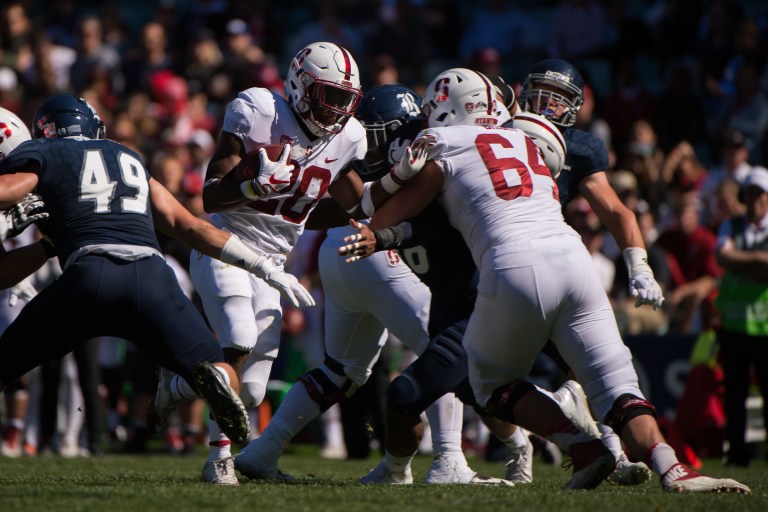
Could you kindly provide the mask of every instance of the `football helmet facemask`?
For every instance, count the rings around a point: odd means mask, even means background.
[[[365,181],[372,181],[379,178],[402,156],[402,152],[391,146],[399,137],[407,146],[424,126],[424,118],[421,112],[421,98],[416,92],[402,85],[381,85],[370,90],[364,95],[356,112],[355,116],[366,129],[368,148],[364,162],[355,165],[355,169]]]
[[[340,132],[348,120],[354,113],[362,96],[359,71],[356,63],[347,50],[335,44],[326,42],[317,42],[309,45],[297,53],[291,61],[285,82],[285,90],[289,103],[294,111],[313,135],[319,137]]]
[[[574,66],[567,62],[559,59],[547,59],[534,64],[521,87],[520,102],[523,110],[545,116],[555,125],[563,128],[573,126],[576,120],[576,115],[583,102],[584,80]]]
[[[479,72],[463,68],[454,68],[443,72],[436,76],[427,87],[423,101],[422,110],[427,119],[428,126],[433,127],[465,125],[500,126],[509,120],[510,116],[506,108],[500,108],[496,88],[485,75]]]
[[[32,139],[28,129],[17,115],[7,109],[0,107],[0,159],[4,158],[14,149],[23,142]]]
[[[567,153],[566,144],[562,135],[557,127],[545,117],[540,115],[528,112],[518,112],[513,119],[512,127],[523,131],[531,138],[542,153],[545,163],[549,169],[554,179],[556,180],[565,163]]]
[[[69,94],[59,94],[47,99],[38,109],[34,117],[32,134],[35,139],[44,138],[54,138],[78,136],[93,139],[106,139],[106,133],[104,124],[95,110],[85,99]]]

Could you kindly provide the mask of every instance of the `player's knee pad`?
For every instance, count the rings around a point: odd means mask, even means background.
[[[254,347],[258,338],[259,333],[255,322],[251,319],[233,322],[229,331],[229,339],[225,345],[233,349],[244,352],[250,352]]]
[[[389,385],[387,392],[387,405],[391,410],[407,416],[416,416],[423,412],[434,401],[445,394],[453,391],[466,378],[468,366],[466,353],[461,343],[463,331],[449,327],[433,340],[423,354]]]
[[[617,398],[605,419],[605,424],[612,428],[619,435],[626,424],[632,419],[641,415],[649,415],[656,419],[656,411],[654,407],[651,403],[644,399],[628,393],[626,393]]]
[[[251,408],[259,406],[265,398],[266,394],[266,385],[267,384],[255,381],[243,381],[241,384],[240,397],[245,407]]]
[[[344,398],[350,396],[356,391],[358,386],[350,379],[344,376],[340,379],[329,376],[330,371],[325,364],[322,367],[311,370],[298,377],[297,380],[303,383],[311,399],[320,406],[323,412]],[[337,373],[334,377],[338,377]]]
[[[516,424],[513,411],[518,401],[525,395],[535,389],[535,385],[523,380],[517,380],[507,385],[497,388],[492,394],[485,407],[489,414],[504,421]]]

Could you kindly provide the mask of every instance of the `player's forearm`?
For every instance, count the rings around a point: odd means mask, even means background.
[[[203,205],[206,212],[211,213],[230,211],[246,204],[252,200],[244,196],[238,183],[228,181],[219,179],[211,179],[207,181],[203,190]]]
[[[635,216],[628,208],[623,211],[615,211],[611,212],[601,219],[621,250],[628,248],[635,247],[645,249],[645,244]]]
[[[41,242],[38,242],[7,252],[0,253],[0,289],[5,289],[13,286],[37,270],[46,262],[49,257]]]

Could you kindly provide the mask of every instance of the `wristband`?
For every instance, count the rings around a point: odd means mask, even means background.
[[[652,272],[647,261],[647,253],[645,249],[637,247],[627,247],[622,253],[624,260],[630,276],[639,272],[642,271]]]
[[[394,195],[402,186],[405,182],[399,178],[395,176],[393,172],[390,172],[380,179],[380,183],[382,187],[385,191],[391,195]]]
[[[384,250],[397,248],[405,239],[410,238],[411,230],[411,224],[404,222],[396,226],[381,229],[373,231],[376,242],[376,250]]]
[[[269,258],[259,255],[248,247],[236,236],[232,234],[223,247],[219,258],[221,261],[246,270],[259,277],[264,278],[274,271],[276,267]]]

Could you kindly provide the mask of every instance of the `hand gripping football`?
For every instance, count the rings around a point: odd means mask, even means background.
[[[222,179],[239,183],[253,179],[258,176],[261,165],[259,149],[264,148],[269,159],[274,162],[278,161],[284,146],[279,144],[264,144],[255,148],[245,155],[239,163],[229,172]],[[294,169],[292,175],[299,169],[298,162],[294,159],[289,159],[288,163],[293,165]]]

